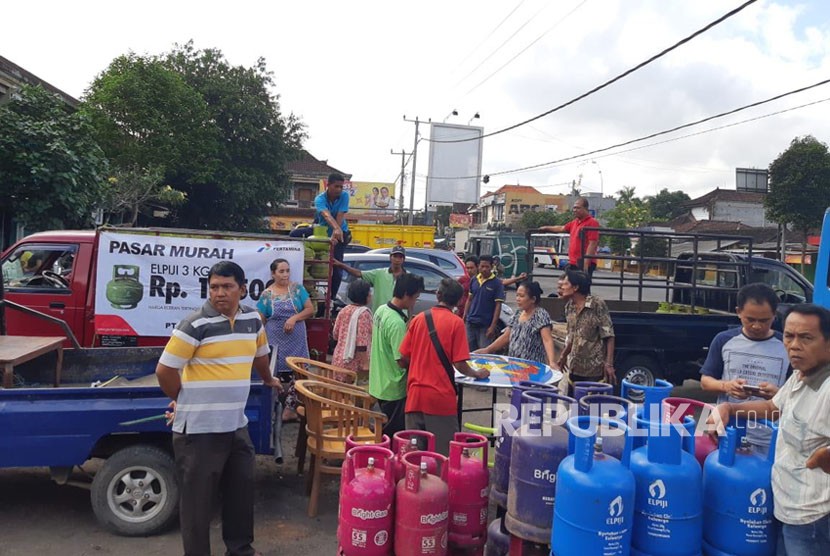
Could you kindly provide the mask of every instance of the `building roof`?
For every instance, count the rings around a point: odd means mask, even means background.
[[[73,97],[61,90],[7,59],[0,55],[0,98],[7,94],[10,88],[19,84],[38,85],[50,92],[58,95],[68,105],[74,108],[78,106],[79,100]]]
[[[487,192],[481,196],[482,199],[489,196],[502,194],[510,192],[520,192],[525,193],[529,192],[538,194],[542,196],[542,193],[532,186],[512,185],[504,185],[498,189],[494,191]]]
[[[702,196],[683,203],[683,207],[690,207],[709,206],[713,203],[719,201],[730,202],[746,202],[750,203],[763,204],[766,194],[759,192],[742,191],[716,188],[716,189]]]
[[[287,163],[287,170],[292,178],[303,177],[310,177],[316,180],[323,178],[327,178],[330,173],[338,173],[343,174],[346,179],[351,179],[352,175],[341,171],[329,165],[326,160],[318,160],[306,150],[302,148],[299,158]]]

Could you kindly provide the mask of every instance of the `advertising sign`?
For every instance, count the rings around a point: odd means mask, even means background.
[[[380,218],[393,216],[393,211],[398,208],[395,196],[395,183],[346,181],[344,185],[344,191],[349,193],[350,197],[349,204],[349,210],[358,218],[366,218],[371,219],[376,217]],[[326,186],[326,180],[320,180],[320,192],[324,191]]]
[[[449,223],[450,227],[457,228],[469,228],[472,226],[472,222],[473,218],[471,214],[465,214],[451,213],[449,216]]]
[[[243,268],[247,281],[247,295],[242,301],[243,305],[254,306],[271,279],[270,264],[276,258],[286,259],[290,265],[292,282],[303,282],[304,244],[298,241],[267,241],[260,239],[218,239],[101,232],[97,260],[95,312],[95,331],[100,335],[143,336],[169,336],[175,326],[181,319],[202,306],[208,298],[208,272],[212,265],[223,260],[236,262]]]
[[[480,189],[482,157],[482,140],[483,128],[442,123],[432,123],[430,133],[429,172],[427,180],[427,203],[431,205],[451,204],[455,203],[478,204],[480,196]]]

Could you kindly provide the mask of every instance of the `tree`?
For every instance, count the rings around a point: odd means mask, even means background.
[[[132,226],[136,225],[139,213],[144,208],[156,204],[168,207],[174,207],[183,204],[186,199],[186,195],[163,183],[163,173],[160,166],[152,166],[146,169],[132,167],[125,170],[117,169],[108,179],[103,190],[103,201],[98,205],[105,213],[105,222],[110,223],[117,220]]]
[[[243,230],[263,229],[269,208],[285,199],[289,184],[285,163],[297,157],[304,134],[302,124],[292,115],[285,117],[280,112],[278,97],[271,92],[274,82],[262,58],[253,67],[231,66],[218,49],[198,50],[190,42],[161,56],[138,56],[134,54],[119,57],[95,80],[85,96],[85,108],[94,118],[100,142],[117,167],[126,172],[136,168],[160,167],[163,172],[163,182],[186,196],[186,201],[176,213],[176,223],[186,227]]]
[[[691,199],[684,191],[676,191],[670,192],[667,188],[663,188],[658,194],[646,198],[645,200],[649,208],[652,217],[657,220],[671,220],[687,212],[687,210],[681,205],[685,202]]]
[[[830,204],[830,156],[827,145],[808,135],[793,139],[788,149],[779,155],[769,167],[770,179],[770,190],[765,199],[765,205],[769,217],[780,224],[789,225],[802,233],[802,272],[804,271],[803,264],[806,247],[806,237],[810,230],[820,227],[825,210]]]
[[[561,213],[550,211],[528,211],[522,214],[521,218],[515,227],[519,231],[524,231],[541,227],[542,226],[552,226],[563,225],[573,219],[572,213]]]
[[[179,216],[181,222],[192,227],[228,227],[232,229],[258,229],[264,226],[264,218],[268,212],[267,203],[278,204],[287,196],[290,185],[286,164],[298,156],[305,135],[303,124],[292,114],[285,116],[281,114],[278,96],[271,92],[275,82],[262,57],[253,67],[231,66],[218,49],[198,50],[189,42],[175,48],[166,58],[166,65],[184,77],[185,82],[202,96],[208,104],[211,119],[219,133],[218,165],[210,179],[200,183],[171,183],[188,194],[188,203]]]
[[[124,171],[136,168],[159,167],[169,180],[188,182],[200,182],[210,179],[218,164],[220,134],[211,119],[210,109],[205,99],[176,72],[168,68],[163,60],[155,57],[143,57],[131,53],[114,59],[105,71],[96,77],[86,92],[82,109],[89,115],[95,127],[97,139],[114,166]]]
[[[107,158],[94,140],[93,131],[86,117],[70,108],[58,97],[37,86],[25,85],[13,93],[11,100],[0,108],[0,184],[0,209],[22,222],[31,230],[79,228],[91,225],[93,211],[100,196],[107,169]]]
[[[610,228],[625,229],[637,228],[646,224],[652,217],[648,206],[643,200],[636,197],[634,187],[623,187],[617,194],[617,203],[615,208],[605,213],[605,217]],[[628,237],[614,235],[604,235],[604,241],[615,254],[623,254],[632,246]]]

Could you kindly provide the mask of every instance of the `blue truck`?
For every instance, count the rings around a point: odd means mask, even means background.
[[[164,419],[157,418],[164,414],[169,402],[155,379],[155,367],[163,347],[85,348],[65,351],[60,385],[53,388],[56,354],[44,356],[14,368],[16,384],[13,388],[0,388],[0,468],[47,467],[56,483],[90,488],[92,508],[99,522],[114,533],[126,536],[147,536],[165,530],[178,518],[178,494],[170,431]],[[253,378],[246,410],[249,432],[257,453],[273,454],[272,425],[273,399],[271,389]],[[98,467],[91,480],[83,480],[90,476],[83,467]],[[83,471],[72,477],[75,469]]]
[[[599,272],[593,276],[595,286],[619,288],[620,299],[605,299],[615,330],[615,366],[618,378],[637,384],[653,385],[656,379],[666,379],[680,386],[685,379],[698,379],[700,368],[707,355],[711,341],[719,332],[741,325],[735,313],[737,291],[745,285],[759,282],[771,285],[780,299],[779,316],[794,304],[808,302],[830,306],[827,282],[817,278],[817,289],[795,269],[779,261],[753,254],[751,238],[719,235],[606,229],[600,227],[599,234],[652,245],[652,254],[616,255],[598,255],[599,260],[613,261],[618,269],[613,275]],[[564,299],[543,298],[542,305],[556,322],[564,319]],[[818,255],[817,276],[828,277],[829,240],[822,242]],[[554,338],[560,347],[565,341],[565,324],[554,325]],[[658,292],[663,301],[644,301],[644,292],[650,289]],[[826,215],[822,237],[830,238],[830,209]],[[738,243],[749,248],[729,252],[726,246]],[[660,277],[648,276],[646,270],[660,267]],[[532,230],[528,235],[528,244],[532,246],[536,235]],[[779,318],[775,325],[780,328],[784,320]]]

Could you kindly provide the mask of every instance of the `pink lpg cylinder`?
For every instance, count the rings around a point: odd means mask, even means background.
[[[351,450],[343,463],[345,482],[342,486],[339,508],[339,520],[337,534],[340,551],[345,556],[387,556],[392,554],[395,487],[392,466],[392,452],[388,449],[376,446],[359,446]]]
[[[449,443],[449,467],[448,476],[449,498],[449,545],[451,550],[468,554],[482,554],[487,537],[489,494],[488,441],[484,436],[470,433],[455,433],[454,440]]]
[[[663,400],[664,422],[682,423],[687,416],[692,418],[697,422],[694,431],[694,457],[702,466],[710,453],[718,448],[718,444],[704,431],[704,425],[708,417],[716,409],[713,405],[696,400],[678,397],[668,397]]]
[[[347,435],[345,442],[345,454],[347,455],[352,448],[359,446],[376,446],[387,449],[391,449],[391,445],[389,437],[387,435],[383,435],[380,443],[376,444],[371,441],[364,440],[360,438],[356,438],[355,435]],[[339,494],[341,500],[343,497],[343,489],[348,481],[346,475],[347,466],[343,465],[341,469],[341,477]],[[394,478],[394,468],[395,460],[394,453],[392,458],[393,472],[393,484],[397,482]]]
[[[446,556],[448,541],[449,492],[447,483],[448,461],[445,456],[434,452],[416,451],[407,453],[402,457],[406,472],[404,478],[398,482],[396,493],[395,538],[395,556]],[[437,466],[435,472],[430,472],[428,461]]]
[[[364,439],[351,434],[346,437],[345,444],[345,452],[348,453],[353,448],[359,446],[377,446],[391,450],[391,442],[389,437],[384,434],[380,443],[374,443],[374,437],[368,439]]]
[[[435,437],[432,433],[421,430],[405,430],[397,432],[393,435],[392,444],[392,450],[394,454],[393,468],[394,470],[396,483],[404,477],[406,471],[403,462],[403,456],[409,452],[425,449],[430,452],[435,452]],[[430,472],[434,474],[436,468],[434,462],[428,462]]]

